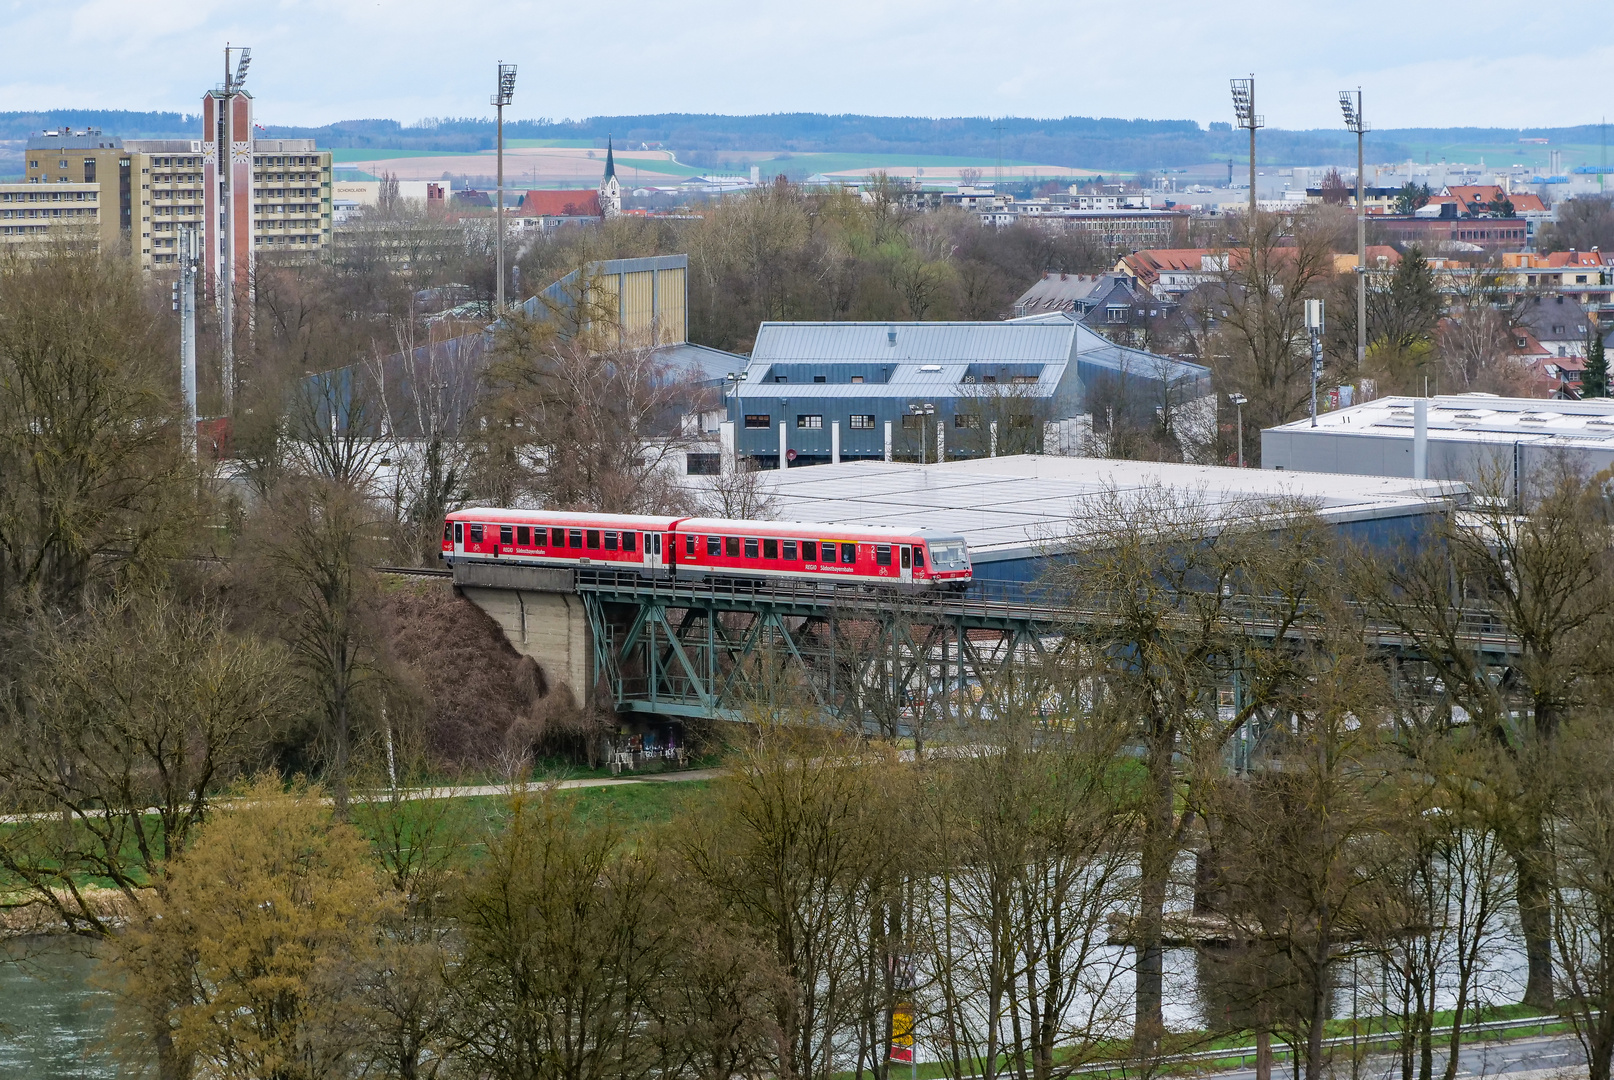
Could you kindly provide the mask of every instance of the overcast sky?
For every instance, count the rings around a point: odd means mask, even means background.
[[[1337,90],[1362,84],[1372,126],[1554,126],[1596,122],[1614,106],[1610,0],[1553,0],[1544,4],[1404,0],[1114,3],[844,0],[700,0],[694,3],[417,0],[0,0],[0,110],[86,107],[196,111],[201,93],[220,80],[225,41],[254,48],[249,81],[261,123],[320,124],[341,119],[487,115],[498,60],[520,65],[513,118],[675,112],[753,113],[807,111],[944,116],[1006,115],[1229,119],[1227,78],[1255,72],[1259,109],[1273,128],[1338,126]]]

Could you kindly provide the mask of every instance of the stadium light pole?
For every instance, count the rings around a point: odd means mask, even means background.
[[[1356,196],[1358,297],[1357,302],[1357,351],[1358,371],[1364,366],[1367,339],[1366,316],[1365,212],[1364,197],[1364,136],[1369,129],[1362,113],[1362,92],[1359,86],[1353,97],[1351,90],[1338,92],[1346,128],[1356,133],[1358,145]]]
[[[1256,211],[1256,130],[1264,126],[1264,117],[1255,113],[1255,81],[1253,73],[1248,79],[1231,79],[1231,90],[1238,126],[1249,131],[1249,173],[1250,185],[1249,206],[1250,226],[1252,230]]]
[[[498,89],[491,99],[497,114],[496,245],[496,310],[501,313],[505,310],[505,271],[504,172],[503,109],[512,102],[516,73],[516,65],[500,63],[498,67]]]
[[[1230,403],[1234,405],[1236,410],[1237,456],[1238,468],[1242,469],[1245,467],[1244,452],[1242,437],[1242,405],[1248,402],[1247,397],[1240,393],[1232,393],[1228,395]]]

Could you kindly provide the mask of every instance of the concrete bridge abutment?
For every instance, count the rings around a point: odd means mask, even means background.
[[[593,637],[583,600],[574,590],[569,570],[461,562],[454,567],[455,590],[494,619],[517,652],[535,660],[551,688],[564,683],[576,708],[587,708],[593,704]]]

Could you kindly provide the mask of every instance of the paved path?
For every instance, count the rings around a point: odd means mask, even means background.
[[[1588,1073],[1581,1048],[1573,1033],[1483,1042],[1465,1043],[1460,1050],[1457,1077],[1461,1080],[1479,1080],[1486,1077],[1504,1075],[1510,1080],[1583,1080]],[[1363,1080],[1399,1080],[1401,1062],[1399,1056],[1376,1054],[1364,1060],[1359,1075]],[[1206,1075],[1219,1080],[1253,1080],[1256,1071],[1252,1067]],[[1294,1076],[1294,1064],[1287,1060],[1280,1060],[1273,1065],[1273,1080],[1287,1080]],[[1335,1077],[1350,1078],[1349,1054],[1341,1061],[1336,1052]],[[1442,1076],[1447,1057],[1437,1046],[1434,1061],[1434,1077]]]
[[[550,788],[561,790],[654,784],[662,784],[711,780],[721,775],[721,770],[713,768],[641,775],[523,783],[519,785],[499,784],[416,789],[410,789],[403,794],[404,799],[425,799],[492,796],[520,793],[534,793]]]

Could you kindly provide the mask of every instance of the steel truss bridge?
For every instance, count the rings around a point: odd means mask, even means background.
[[[897,736],[945,718],[962,720],[1014,704],[1058,708],[1047,677],[1048,661],[1070,656],[1077,638],[1115,625],[1113,615],[1075,610],[1031,585],[977,580],[966,593],[940,595],[839,587],[808,582],[719,579],[704,581],[656,579],[607,569],[546,569],[501,565],[496,567],[499,587],[576,595],[588,622],[594,701],[625,711],[672,717],[741,720],[754,717],[759,703],[789,700],[797,707],[841,717],[860,717],[867,728]],[[1476,618],[1465,630],[1464,642],[1500,664],[1517,649],[1504,632]],[[1238,633],[1258,639],[1283,635],[1298,639],[1306,633],[1254,610],[1240,616]],[[1417,660],[1413,644],[1393,627],[1369,626],[1370,643],[1385,654]],[[462,563],[455,571],[456,583],[475,584],[479,569]]]

